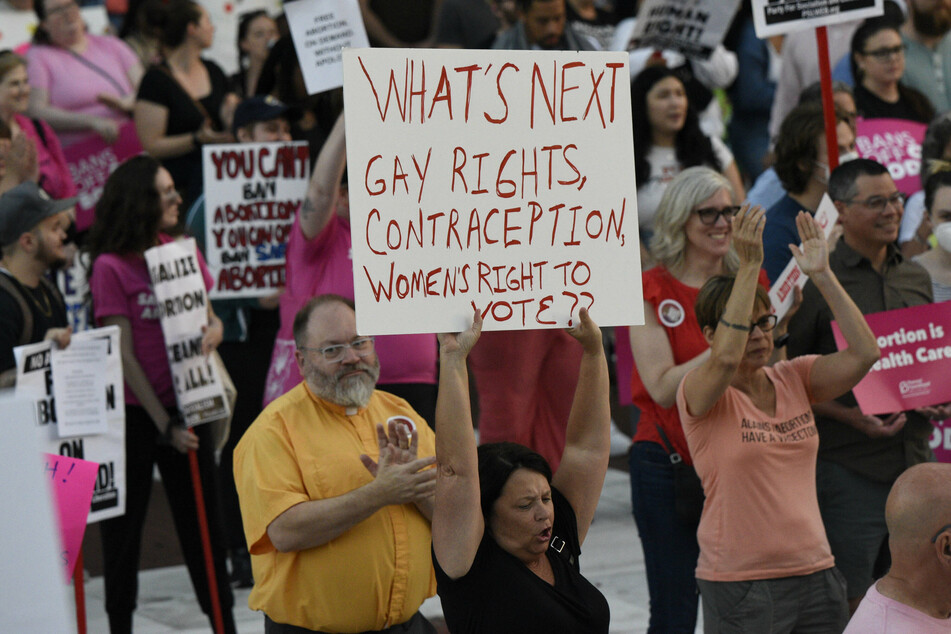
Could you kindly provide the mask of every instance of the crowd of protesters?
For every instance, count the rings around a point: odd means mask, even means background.
[[[375,336],[356,332],[342,88],[308,96],[285,17],[257,9],[238,18],[234,75],[208,56],[217,26],[199,0],[134,0],[105,3],[118,36],[90,33],[76,0],[17,0],[0,12],[33,10],[39,23],[31,43],[0,55],[0,387],[15,383],[14,346],[46,340],[68,347],[71,334],[62,294],[49,280],[79,252],[87,256],[90,324],[119,326],[125,387],[127,514],[102,522],[106,609],[112,632],[131,632],[143,525],[157,464],[197,597],[210,620],[217,601],[224,631],[235,632],[230,586],[253,587],[250,606],[265,613],[265,632],[433,632],[417,607],[438,590],[451,632],[555,631],[606,632],[610,617],[605,599],[580,573],[578,557],[593,516],[609,453],[628,455],[634,521],[644,553],[652,633],[694,632],[701,603],[705,632],[841,632],[855,612],[849,632],[951,632],[951,478],[948,470],[915,466],[936,460],[929,443],[951,403],[875,416],[863,414],[852,391],[881,354],[862,315],[951,300],[951,3],[940,0],[886,0],[884,15],[829,26],[829,52],[834,72],[835,130],[826,134],[813,32],[757,39],[749,0],[742,2],[723,43],[705,60],[631,44],[638,0],[358,0],[372,47],[628,51],[645,325],[599,330],[586,311],[573,329],[482,333],[479,315],[463,333]],[[210,302],[201,344],[204,355],[219,350],[239,392],[229,436],[218,448],[208,429],[188,430],[179,412],[143,252],[184,235],[198,238],[201,272],[205,216],[202,146],[220,143],[286,142],[307,141],[314,168],[286,244],[286,287],[260,300]],[[856,153],[857,125],[875,118],[926,124],[919,184],[900,190],[888,168]],[[72,212],[78,191],[63,150],[92,138],[115,144],[127,123],[144,152],[115,169],[89,219]],[[208,591],[185,454],[198,452],[219,596]],[[772,315],[768,290],[794,258],[810,279],[781,320]],[[839,215],[832,235],[824,235],[813,217],[827,195]],[[608,362],[621,406],[627,417],[610,420]],[[837,353],[832,319],[850,345]],[[339,588],[306,587],[312,573]]]

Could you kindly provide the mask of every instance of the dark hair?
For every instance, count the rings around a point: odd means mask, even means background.
[[[86,249],[90,255],[90,267],[98,255],[105,253],[127,254],[142,253],[154,245],[159,232],[162,211],[160,195],[155,186],[156,176],[161,166],[158,160],[146,155],[138,155],[119,165],[106,181],[101,197],[96,205],[95,218],[86,240]]]
[[[296,314],[293,323],[293,336],[297,347],[304,345],[306,334],[307,325],[313,312],[322,305],[332,303],[340,303],[345,305],[355,312],[355,305],[353,301],[338,294],[326,293],[310,299]]]
[[[651,178],[651,169],[647,157],[654,141],[648,116],[647,94],[655,84],[668,77],[674,77],[684,85],[686,93],[686,83],[683,78],[677,71],[660,66],[649,66],[639,73],[632,83],[631,92],[633,119],[636,185],[639,188]],[[684,126],[676,135],[675,144],[676,158],[683,168],[702,165],[708,166],[720,172],[726,167],[721,164],[713,149],[712,142],[700,129],[698,117],[688,99],[687,111]]]
[[[240,60],[244,60],[247,54],[241,49],[241,42],[247,37],[250,26],[253,21],[260,17],[270,17],[267,10],[259,9],[247,13],[241,16],[238,23],[236,42]]]
[[[701,331],[707,326],[715,330],[719,321],[722,316],[735,284],[735,276],[718,275],[711,278],[701,287],[694,306],[695,312]],[[768,310],[771,306],[768,292],[758,283],[756,287],[755,301]]]
[[[951,171],[940,171],[933,174],[929,177],[925,186],[925,208],[928,213],[931,212],[935,196],[939,189],[945,187],[951,187]]]
[[[149,38],[160,39],[164,17],[165,8],[162,0],[129,0],[129,7],[119,34],[120,39],[125,39],[137,33]]]
[[[809,102],[797,106],[791,110],[782,123],[776,140],[774,168],[785,190],[790,193],[797,194],[805,191],[813,171],[812,166],[816,159],[820,138],[825,135],[824,114],[822,102]],[[836,126],[841,122],[850,123],[850,116],[840,108],[835,108]],[[803,160],[809,164],[808,169],[802,166]]]
[[[860,25],[854,34],[851,41],[849,63],[856,85],[862,85],[863,75],[857,64],[856,55],[865,53],[865,47],[868,40],[875,35],[886,30],[890,30],[901,36],[901,21],[887,11],[883,16],[868,19]],[[920,92],[900,82],[898,84],[899,99],[907,103],[921,121],[928,122],[935,116],[935,110],[929,99]]]
[[[273,95],[285,103],[290,104],[299,104],[306,95],[300,95],[295,85],[296,74],[300,65],[290,34],[279,38],[272,47],[262,68],[256,89],[256,95]]]
[[[803,89],[799,94],[798,105],[802,105],[812,102],[817,102],[821,103],[822,97],[821,86],[821,82],[814,82]],[[832,90],[833,94],[838,93],[846,93],[850,95],[854,95],[852,86],[841,80],[836,80],[832,82]]]
[[[480,500],[483,517],[487,525],[492,514],[494,503],[500,496],[504,486],[514,471],[520,468],[531,470],[544,476],[550,485],[552,478],[552,472],[549,464],[540,454],[520,444],[508,442],[480,444],[477,451],[480,488]]]
[[[842,164],[835,168],[830,175],[828,185],[828,194],[833,201],[849,201],[854,198],[857,193],[856,180],[862,176],[877,176],[889,173],[886,167],[871,159],[859,158]]]
[[[921,151],[922,155],[920,175],[922,187],[926,187],[929,176],[935,172],[943,162],[948,160],[944,158],[945,150],[951,142],[951,113],[943,113],[935,118],[928,126],[922,145]]]
[[[188,26],[199,22],[202,15],[202,10],[200,5],[192,0],[168,0],[164,4],[164,11],[156,15],[160,41],[164,48],[173,49],[178,47],[184,42],[187,35]]]

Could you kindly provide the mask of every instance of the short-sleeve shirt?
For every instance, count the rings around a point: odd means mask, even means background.
[[[565,541],[561,554],[550,547],[546,552],[555,577],[555,585],[550,585],[532,572],[523,562],[501,548],[486,531],[483,537],[470,570],[459,579],[452,579],[442,570],[433,554],[439,593],[447,625],[454,634],[490,634],[512,632],[560,632],[576,634],[592,634],[608,632],[609,606],[602,593],[581,575],[579,564],[580,551],[576,517],[568,500],[552,486],[552,498],[554,510],[553,542]]]
[[[234,472],[246,538],[250,548],[255,584],[249,598],[250,608],[263,611],[274,621],[320,631],[335,632],[361,632],[405,622],[415,614],[422,602],[436,592],[430,555],[431,525],[413,504],[386,506],[323,545],[285,554],[276,550],[268,537],[267,528],[280,514],[297,504],[341,496],[370,483],[374,478],[359,460],[362,453],[378,461],[379,452],[376,425],[395,415],[409,416],[417,426],[420,458],[435,455],[435,435],[404,399],[376,390],[365,408],[344,408],[315,396],[306,383],[302,383],[268,406],[247,430],[234,451]]]
[[[877,584],[873,584],[869,588],[850,621],[843,634],[944,634],[951,632],[951,619],[940,619],[932,617],[896,600],[884,596],[877,589]]]
[[[107,118],[120,122],[127,121],[129,117],[100,102],[97,96],[104,94],[123,97],[132,93],[134,88],[129,77],[129,71],[140,63],[138,58],[129,46],[116,37],[87,34],[88,47],[81,53],[74,53],[67,49],[50,45],[33,45],[26,52],[30,85],[48,92],[50,105],[75,113]],[[59,136],[62,146],[69,146],[94,134],[88,130],[80,131],[63,130]]]
[[[929,441],[933,427],[927,419],[909,410],[907,423],[894,437],[873,439],[857,429],[832,419],[818,417],[816,424],[820,434],[819,457],[839,464],[875,482],[892,483],[907,467],[932,459]],[[930,277],[926,270],[918,264],[904,259],[895,245],[889,246],[882,274],[875,270],[868,259],[862,256],[841,239],[829,257],[831,270],[863,314],[932,303],[932,291]],[[803,289],[803,303],[790,321],[788,352],[790,358],[805,354],[828,354],[837,350],[831,328],[832,312],[814,284],[810,280]],[[835,400],[847,407],[857,407],[857,401],[851,391]]]
[[[119,316],[128,318],[132,332],[134,353],[156,395],[165,407],[175,406],[176,398],[160,318],[159,306],[154,294],[145,259],[141,254],[126,254],[102,253],[94,262],[90,283],[94,314],[97,324],[101,326],[104,318],[110,316]],[[213,286],[213,279],[200,252],[196,253],[207,290]],[[133,405],[142,405],[126,382],[125,387],[125,403]],[[173,241],[170,236],[159,234],[161,245]]]
[[[693,416],[687,411],[683,380],[678,388],[677,404],[696,470],[702,482],[706,498],[697,535],[700,550],[696,578],[711,581],[740,581],[806,575],[832,567],[834,562],[820,513],[816,490],[815,471],[819,440],[813,417],[809,375],[818,355],[810,355],[763,368],[775,390],[775,414],[769,415],[757,408],[746,394],[731,385],[704,416]]]

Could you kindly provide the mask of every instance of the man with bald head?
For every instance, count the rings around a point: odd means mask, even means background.
[[[900,633],[933,634],[951,632],[951,464],[923,463],[910,468],[897,479],[889,494],[885,509],[892,563],[889,573],[870,587],[845,631],[845,634],[883,634]]]

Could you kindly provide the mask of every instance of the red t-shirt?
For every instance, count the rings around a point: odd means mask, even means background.
[[[688,286],[679,281],[664,266],[657,266],[642,274],[644,300],[652,306],[659,324],[664,328],[673,354],[675,366],[688,361],[704,351],[709,347],[698,324],[694,308],[700,289]],[[676,404],[664,409],[654,402],[641,380],[635,362],[631,378],[631,390],[633,403],[641,412],[633,442],[653,442],[665,447],[655,425],[660,425],[673,447],[688,463],[692,463]],[[768,289],[768,279],[764,271],[760,271],[759,283]]]

